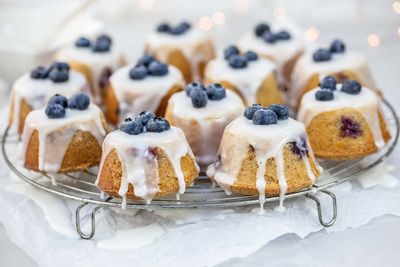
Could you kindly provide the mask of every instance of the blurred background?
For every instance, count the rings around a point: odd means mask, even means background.
[[[297,25],[308,43],[320,43],[325,46],[334,37],[341,37],[350,48],[364,52],[370,59],[373,72],[381,87],[391,86],[386,81],[394,76],[399,65],[400,31],[400,1],[388,0],[301,0],[208,0],[196,1],[174,0],[63,0],[1,0],[0,6],[0,76],[3,93],[18,76],[39,64],[47,63],[56,49],[72,41],[79,35],[94,35],[101,32],[110,33],[114,38],[116,43],[126,54],[129,61],[132,61],[142,53],[144,36],[158,23],[165,20],[174,22],[186,19],[197,25],[201,30],[209,32],[217,44],[217,48],[221,48],[227,44],[236,42],[243,33],[252,29],[255,23],[275,19],[289,19]]]

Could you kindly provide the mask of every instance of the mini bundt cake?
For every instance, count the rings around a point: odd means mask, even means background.
[[[173,93],[183,90],[185,83],[182,75],[178,69],[171,65],[168,65],[154,59],[152,56],[144,55],[135,66],[130,65],[122,68],[115,72],[110,78],[110,84],[106,94],[105,102],[106,112],[105,112],[107,121],[113,124],[117,124],[126,117],[130,117],[138,115],[143,110],[147,110],[153,112],[158,116],[164,116],[168,100]]]
[[[125,59],[120,50],[118,50],[110,37],[106,35],[100,35],[95,40],[91,40],[85,37],[80,37],[73,45],[63,48],[55,55],[56,59],[68,62],[72,69],[82,73],[86,78],[90,86],[91,92],[94,98],[96,104],[101,104],[103,100],[105,91],[108,87],[109,78],[114,71],[125,64]]]
[[[302,37],[294,26],[287,22],[277,21],[272,24],[262,23],[257,24],[253,31],[247,33],[238,41],[238,46],[241,51],[253,51],[257,53],[261,56],[270,59],[277,65],[279,81],[284,87],[288,87],[290,82],[290,77],[294,66],[298,58],[300,57],[304,50],[304,42]]]
[[[292,73],[290,90],[288,92],[289,99],[292,106],[297,107],[301,100],[301,97],[307,92],[317,87],[321,79],[328,75],[334,76],[339,82],[343,82],[347,80],[357,80],[364,86],[377,91],[376,86],[369,69],[366,57],[363,55],[353,51],[347,50],[345,44],[340,40],[334,40],[329,49],[321,48],[314,50],[310,50],[306,52],[300,57],[295,66]]]
[[[101,153],[101,145],[106,133],[106,124],[101,110],[95,105],[91,104],[88,96],[83,93],[79,93],[68,99],[64,96],[56,95],[51,98],[46,108],[33,111],[27,116],[22,137],[24,166],[28,169],[39,172],[60,173],[71,172],[85,170],[100,163]]]
[[[123,198],[123,208],[126,203],[126,199],[143,199],[148,203],[155,197],[159,197],[170,194],[184,194],[186,186],[190,185],[198,175],[199,170],[190,147],[186,140],[184,133],[178,128],[169,125],[168,121],[160,117],[156,117],[153,113],[145,111],[133,120],[128,118],[120,125],[120,129],[112,132],[107,135],[103,145],[103,153],[100,168],[96,185],[104,192],[112,196]]]
[[[166,114],[166,118],[170,121],[171,125],[175,126],[183,130],[192,149],[198,163],[202,166],[207,166],[216,160],[218,149],[224,129],[230,122],[243,114],[244,108],[243,102],[236,94],[231,91],[227,91],[219,84],[210,84],[206,89],[201,83],[192,83],[187,86],[186,91],[174,94],[169,100]]]
[[[219,159],[207,169],[207,175],[229,194],[235,192],[247,195],[259,195],[262,208],[266,196],[280,196],[280,207],[282,207],[285,194],[299,191],[311,187],[319,176],[322,171],[315,159],[308,140],[304,124],[293,119],[289,118],[289,112],[286,106],[273,104],[267,108],[263,108],[258,104],[254,104],[245,110],[244,115],[231,122],[225,129],[219,149]]]
[[[259,58],[257,54],[251,51],[241,54],[240,53],[237,47],[232,45],[228,47],[224,50],[224,57],[219,57],[209,62],[206,67],[205,72],[205,81],[208,83],[218,83],[222,85],[226,88],[232,90],[240,96],[246,105],[250,105],[254,103],[259,103],[263,105],[268,105],[274,103],[281,103],[283,102],[281,94],[278,88],[276,76],[276,68],[274,63],[264,58]]]
[[[361,86],[361,84],[354,80],[350,80],[346,81],[342,84],[337,84],[335,78],[331,76],[326,76],[321,82],[320,87],[310,91],[303,96],[297,118],[305,124],[311,145],[316,156],[331,159],[351,159],[367,155],[375,152],[389,141],[390,136],[381,107],[381,98],[376,93],[367,88]]]
[[[178,68],[182,73],[186,82],[198,81],[202,80],[205,64],[214,57],[214,48],[210,39],[206,34],[195,28],[185,21],[175,26],[172,26],[166,23],[159,24],[154,32],[151,33],[148,37],[145,44],[145,51],[161,61],[166,62]]]
[[[62,62],[54,62],[49,68],[39,67],[36,68],[29,73],[26,73],[15,82],[12,89],[10,101],[9,125],[14,132],[21,135],[24,128],[25,119],[29,112],[45,107],[49,99],[55,94],[60,94],[69,97],[81,91],[83,92],[87,91],[87,84],[84,77],[80,73],[70,70],[69,65]]]

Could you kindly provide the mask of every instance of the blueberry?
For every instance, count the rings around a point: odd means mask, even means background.
[[[341,90],[342,91],[349,94],[355,95],[360,93],[362,88],[361,84],[358,81],[354,80],[348,80],[343,83]]]
[[[146,125],[147,132],[161,132],[166,131],[170,129],[170,125],[168,121],[165,119],[161,117],[156,117],[154,118],[149,120]]]
[[[189,30],[191,28],[191,24],[189,22],[185,21],[181,22],[180,26],[186,28],[184,29]]]
[[[327,49],[323,49],[321,48],[317,50],[313,53],[313,60],[316,62],[329,61],[331,58],[331,52]]]
[[[344,43],[341,40],[338,39],[334,40],[331,44],[330,49],[331,53],[343,53],[345,52],[345,48],[346,48]]]
[[[363,134],[363,130],[361,126],[357,121],[353,120],[353,118],[349,117],[341,117],[341,122],[340,133],[341,137],[347,137],[356,138],[362,135]]]
[[[321,90],[317,90],[315,94],[315,98],[320,101],[328,101],[333,100],[334,96],[333,91],[329,89],[319,89]]]
[[[31,71],[30,76],[31,78],[36,79],[46,79],[48,76],[48,72],[44,67],[40,66],[36,68]]]
[[[274,44],[277,40],[278,41],[277,35],[269,32],[265,32],[262,37],[264,41],[270,44]]]
[[[130,69],[129,73],[129,77],[134,80],[142,80],[142,79],[146,78],[148,72],[146,67],[142,65],[140,65]]]
[[[174,27],[170,28],[169,33],[173,35],[180,35],[186,32],[187,30],[186,26],[182,24],[181,24],[179,25],[178,25]]]
[[[237,47],[233,45],[231,45],[227,47],[224,51],[224,57],[225,59],[229,59],[230,57],[234,55],[238,55],[239,53],[239,51]]]
[[[168,65],[160,62],[158,61],[152,61],[149,65],[148,67],[148,71],[150,75],[155,76],[164,76],[168,74]]]
[[[49,103],[46,108],[45,111],[45,112],[49,119],[50,118],[52,119],[61,118],[65,117],[65,109],[62,105],[55,103]]]
[[[88,96],[84,93],[77,93],[70,98],[68,102],[68,106],[70,109],[85,110],[87,109],[90,103],[90,100]]]
[[[246,108],[244,112],[244,116],[249,120],[252,120],[254,114],[257,110],[262,109],[262,106],[259,104],[252,104],[252,105]]]
[[[264,23],[262,23],[258,24],[255,28],[255,32],[254,30],[256,36],[260,37],[266,32],[270,32],[270,29],[269,25],[268,25]]]
[[[208,85],[206,92],[209,100],[220,100],[226,97],[226,93],[225,89],[221,84],[215,83]]]
[[[191,102],[192,100],[192,105],[196,108],[202,108],[206,106],[207,104],[207,95],[205,91],[200,88],[196,88],[190,92]]]
[[[264,108],[257,110],[254,114],[252,120],[254,125],[264,125],[277,124],[278,120],[277,114],[271,110],[265,109]]]
[[[153,119],[154,117],[155,119],[155,114],[152,112],[147,111],[143,111],[134,119],[141,122],[143,126],[145,126],[149,120]]]
[[[90,47],[91,45],[91,44],[90,40],[84,37],[80,37],[75,43],[75,46],[78,47]]]
[[[271,110],[275,112],[278,118],[278,120],[287,120],[289,117],[289,110],[287,106],[278,104],[270,104],[267,109]]]
[[[290,36],[289,32],[282,30],[284,31],[281,31],[275,34],[277,38],[277,39],[282,40],[289,40],[291,38],[291,34]]]
[[[131,135],[137,135],[143,132],[143,125],[138,121],[127,118],[124,122],[120,124],[119,129],[124,132]]]
[[[110,49],[110,43],[109,43],[106,41],[101,41],[97,40],[94,44],[92,48],[92,51],[97,53],[101,53],[108,52]]]
[[[53,62],[50,66],[49,68],[49,72],[54,69],[62,71],[69,71],[70,69],[70,67],[68,63],[64,62]]]
[[[249,51],[245,53],[244,56],[248,61],[256,61],[258,59],[258,55],[256,53],[252,51]]]
[[[201,83],[191,82],[193,83],[189,83],[186,87],[185,92],[186,90],[186,95],[189,96],[190,96],[190,95],[192,91],[192,90],[197,89],[201,89],[205,91],[206,89]]]
[[[332,76],[327,76],[323,78],[319,85],[321,89],[325,89],[336,90],[336,78]]]
[[[112,41],[111,37],[110,37],[107,35],[103,34],[103,35],[98,36],[96,40],[98,42],[104,42],[109,44],[110,47],[112,43]]]
[[[229,58],[229,63],[230,67],[234,68],[235,69],[239,69],[246,68],[247,66],[247,60],[244,56],[238,55],[234,55]]]
[[[68,99],[64,96],[57,94],[56,94],[50,98],[48,102],[49,104],[52,103],[58,104],[64,107],[65,108],[69,107],[68,106]]]
[[[141,65],[145,65],[143,66],[148,67],[151,62],[155,61],[155,58],[153,56],[146,54],[142,56],[138,61],[136,65],[138,66]]]
[[[170,28],[169,24],[167,23],[162,23],[158,25],[156,29],[158,31],[156,32],[164,33],[169,32]]]
[[[59,83],[67,81],[69,78],[69,72],[65,70],[52,69],[51,71],[50,69],[49,76],[48,74],[50,80],[55,83]]]

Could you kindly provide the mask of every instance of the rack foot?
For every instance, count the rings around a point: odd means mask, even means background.
[[[304,195],[308,198],[312,200],[316,203],[317,207],[318,217],[320,224],[324,226],[324,227],[328,227],[332,226],[335,222],[337,218],[337,202],[335,194],[327,190],[320,190],[319,192],[323,193],[331,197],[332,203],[332,217],[329,221],[325,221],[322,214],[321,202],[320,201],[315,195],[310,194]]]
[[[82,231],[81,224],[81,218],[80,213],[83,208],[89,204],[88,202],[84,202],[80,205],[79,205],[75,212],[76,231],[82,239],[89,240],[93,238],[95,234],[96,230],[96,221],[95,219],[97,211],[103,207],[104,206],[98,206],[96,207],[92,210],[90,218],[91,222],[91,228],[89,233],[85,233]],[[110,201],[113,197],[109,197],[109,198],[104,201]]]

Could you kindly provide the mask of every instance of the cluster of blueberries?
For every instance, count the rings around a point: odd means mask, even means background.
[[[336,86],[337,82],[334,76],[326,76],[320,83],[320,89],[316,91],[315,96],[316,99],[320,101],[329,101],[334,99],[334,93],[332,93],[336,90]],[[354,80],[348,80],[344,82],[343,82],[342,86],[340,90],[343,92],[348,93],[346,94],[356,95],[360,93],[362,88],[361,84],[358,81]]]
[[[174,27],[167,23],[162,23],[157,26],[157,32],[162,33],[167,33],[173,35],[179,35],[183,34],[188,31],[191,27],[191,24],[185,21],[180,23]]]
[[[289,117],[289,110],[287,106],[278,104],[272,104],[265,108],[258,104],[253,104],[244,110],[244,115],[247,119],[252,121],[254,125],[266,125],[277,124],[279,120],[287,120]]]
[[[169,71],[168,66],[168,65],[157,60],[152,56],[150,55],[144,55],[139,59],[137,63],[134,67],[130,69],[129,73],[129,77],[134,80],[140,80],[145,79],[148,75],[151,76],[163,76],[167,75]]]
[[[224,57],[228,62],[230,67],[235,69],[239,69],[246,68],[249,62],[258,60],[258,56],[255,52],[251,51],[249,51],[241,55],[239,50],[236,46],[232,45],[229,45],[224,51]]]
[[[206,88],[203,84],[194,82],[189,84],[188,84],[185,91],[186,91],[186,95],[191,98],[192,105],[196,108],[202,108],[206,106],[208,101],[209,100],[213,101],[217,101],[221,100],[226,97],[226,93],[225,89],[221,84],[215,83],[209,84]]]
[[[79,110],[86,110],[90,104],[90,100],[87,94],[83,93],[78,93],[74,95],[69,99],[64,96],[57,94],[50,98],[46,107],[45,112],[48,117],[52,119],[62,118],[65,117],[66,112],[66,108],[74,109]]]
[[[67,63],[63,62],[53,62],[48,69],[41,66],[36,67],[36,68],[31,71],[30,76],[33,79],[39,79],[43,80],[49,78],[52,82],[57,83],[68,81],[69,77],[69,73],[70,67]]]
[[[147,111],[142,111],[137,117],[133,119],[128,117],[120,125],[120,130],[128,134],[133,135],[137,135],[146,132],[162,132],[166,131],[170,129],[170,125],[168,121],[161,117],[156,117],[154,113]]]
[[[108,52],[110,49],[112,44],[112,40],[109,36],[105,35],[101,35],[96,38],[94,42],[90,41],[89,39],[85,37],[81,37],[75,42],[75,46],[81,48],[91,48],[93,52],[101,53]]]
[[[337,53],[344,53],[346,48],[344,42],[338,39],[337,39],[333,41],[328,49],[322,48],[317,49],[313,54],[313,60],[316,62],[320,62],[327,61],[331,60],[332,56],[332,54]]]
[[[283,30],[275,33],[271,32],[270,26],[269,25],[264,23],[259,23],[255,28],[254,32],[257,37],[261,38],[266,42],[270,44],[273,44],[279,41],[290,40],[291,36],[287,31]]]

